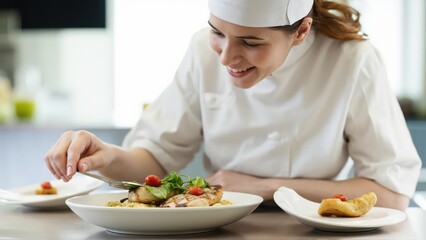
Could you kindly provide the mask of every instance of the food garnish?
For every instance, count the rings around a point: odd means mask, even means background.
[[[204,190],[202,188],[193,186],[188,189],[188,193],[190,193],[190,194],[198,196],[204,193]]]
[[[341,200],[342,201],[347,201],[348,199],[348,197],[342,194],[336,194],[332,196],[332,198],[336,198]]]
[[[165,199],[173,192],[177,193],[181,193],[185,191],[192,186],[202,188],[208,187],[209,183],[205,179],[201,177],[191,178],[190,176],[183,174],[178,174],[175,172],[171,172],[169,175],[162,179],[161,179],[159,184],[155,181],[158,181],[157,178],[160,179],[158,176],[152,175],[147,176],[145,184],[146,189],[154,196],[160,199]]]
[[[52,187],[50,183],[51,182],[44,182],[41,184],[41,188],[44,189],[51,189]]]
[[[129,191],[128,198],[123,199],[119,202],[108,202],[106,206],[121,207],[168,207],[193,207],[219,205],[223,194],[222,186],[218,185],[210,185],[204,178],[200,177],[192,178],[188,175],[172,172],[162,179],[155,175],[148,175],[145,179],[143,186],[138,186],[132,187]]]
[[[154,175],[148,175],[145,179],[145,183],[150,186],[154,187],[158,187],[161,186],[161,180],[158,176]]]

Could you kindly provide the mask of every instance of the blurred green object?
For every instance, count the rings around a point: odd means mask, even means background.
[[[19,120],[23,120],[27,121],[32,119],[34,115],[36,105],[34,100],[32,99],[15,99],[14,103],[15,107],[15,114],[17,119]]]

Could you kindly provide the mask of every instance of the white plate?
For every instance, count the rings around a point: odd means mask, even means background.
[[[113,192],[74,197],[67,200],[66,203],[77,215],[87,222],[105,228],[109,231],[117,233],[148,235],[159,235],[182,234],[196,233],[210,231],[237,221],[248,215],[258,207],[263,200],[260,196],[242,193],[230,192],[225,191],[222,199],[231,201],[234,204],[225,206],[211,207],[173,208],[117,208],[105,206],[108,201],[117,201],[127,197],[128,192]]]
[[[17,204],[33,208],[66,208],[65,200],[71,197],[82,195],[86,194],[100,187],[105,183],[99,180],[84,176],[79,176],[75,175],[72,180],[66,183],[61,180],[51,180],[50,182],[53,187],[57,188],[57,194],[53,195],[36,195],[35,190],[39,188],[41,183],[9,190],[9,191],[17,193],[22,194],[22,198],[16,201],[9,201],[0,199],[0,203],[11,204]]]
[[[317,212],[320,203],[313,202],[306,199],[297,194],[294,190],[284,187],[280,187],[274,194],[274,199],[278,206],[295,219],[304,224],[319,230],[338,232],[355,232],[375,230],[375,229],[386,226],[395,224],[403,221],[406,217],[405,213],[397,210],[386,208],[374,207],[366,214],[360,217],[352,218],[322,217]]]

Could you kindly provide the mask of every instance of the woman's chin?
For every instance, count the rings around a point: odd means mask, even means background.
[[[251,79],[245,79],[247,80],[232,78],[233,85],[239,88],[246,89],[250,88],[255,85],[259,82],[259,80]]]

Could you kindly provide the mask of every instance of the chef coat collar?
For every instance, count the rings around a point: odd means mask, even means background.
[[[293,46],[284,62],[272,75],[274,75],[281,71],[281,70],[286,68],[290,66],[296,62],[303,57],[304,54],[310,49],[314,42],[316,33],[312,28],[309,34],[306,38],[301,44],[297,46]]]
[[[305,53],[310,49],[313,44],[315,40],[315,31],[311,29],[310,33],[305,40],[300,45],[292,47],[289,54],[284,62],[277,70],[267,77],[255,85],[248,89],[244,90],[253,94],[265,95],[273,93],[278,87],[287,74],[286,69],[295,63],[302,58]]]

